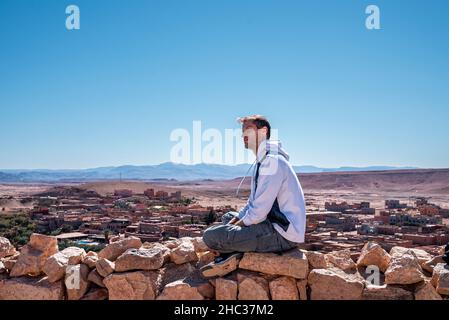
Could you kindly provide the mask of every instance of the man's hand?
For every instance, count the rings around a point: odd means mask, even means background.
[[[235,217],[231,219],[229,223],[230,224],[238,226],[244,226],[243,222],[237,217]]]
[[[243,220],[239,219],[235,224],[236,226],[240,226],[241,227],[245,226],[243,222]]]
[[[228,224],[236,224],[239,220],[239,218],[237,217],[235,217],[231,219]]]

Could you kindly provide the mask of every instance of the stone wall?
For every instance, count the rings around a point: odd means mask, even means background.
[[[368,242],[359,254],[344,250],[324,254],[317,252],[294,249],[280,255],[273,253],[246,253],[232,272],[216,279],[205,279],[200,275],[199,268],[213,260],[214,256],[200,238],[183,238],[162,243],[143,243],[137,238],[113,238],[108,246],[97,254],[93,252],[86,253],[83,249],[72,247],[59,251],[55,237],[33,234],[28,243],[18,253],[6,238],[0,238],[0,300],[58,300],[62,299],[75,300],[205,300],[209,299],[226,300],[324,300],[333,299],[360,300],[365,299],[434,300],[449,299],[449,266],[442,261],[442,256],[432,256],[423,250],[393,247],[388,254],[379,244]]]

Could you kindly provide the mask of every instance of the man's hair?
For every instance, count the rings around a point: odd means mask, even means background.
[[[238,123],[244,124],[248,122],[255,124],[255,125],[258,129],[262,129],[264,127],[268,128],[267,129],[267,139],[270,139],[271,133],[271,128],[270,124],[266,118],[267,117],[265,117],[261,115],[252,115],[250,116],[241,117],[237,118]]]

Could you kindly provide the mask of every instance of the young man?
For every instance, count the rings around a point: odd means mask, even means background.
[[[256,162],[251,183],[251,192],[246,205],[238,212],[229,212],[222,216],[223,224],[211,227],[204,232],[203,239],[208,247],[220,253],[215,261],[203,267],[202,271],[203,277],[221,276],[233,270],[244,252],[281,252],[291,249],[304,242],[306,216],[304,195],[297,176],[288,160],[289,156],[282,148],[280,142],[270,140],[271,126],[265,117],[257,115],[238,119],[242,125],[242,136],[244,140],[245,148],[252,150],[256,156]]]

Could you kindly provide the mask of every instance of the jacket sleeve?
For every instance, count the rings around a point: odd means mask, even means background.
[[[268,157],[262,164],[259,172],[258,185],[254,197],[249,199],[246,213],[242,219],[243,224],[247,226],[254,224],[257,224],[265,220],[272,207],[282,185],[284,179],[284,175],[281,166],[281,161],[273,157]],[[276,170],[271,170],[275,166]],[[263,174],[265,170],[265,174]]]
[[[239,211],[238,216],[239,219],[242,219],[245,215],[249,207],[249,200],[248,200],[245,206]]]

